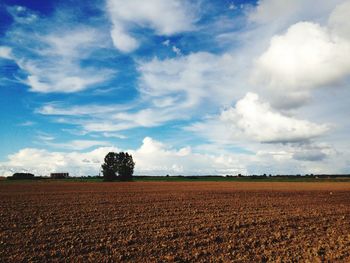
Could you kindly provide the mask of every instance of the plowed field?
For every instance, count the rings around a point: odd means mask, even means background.
[[[350,183],[274,183],[214,182],[149,182],[115,183],[43,182],[23,183],[0,183],[0,262],[45,262],[49,261],[84,262],[118,262],[122,261],[135,262],[262,262],[276,261],[287,262],[323,261],[350,262]]]

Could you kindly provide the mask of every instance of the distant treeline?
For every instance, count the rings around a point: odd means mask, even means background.
[[[236,175],[196,175],[190,176],[180,175],[176,175],[168,176],[170,175],[162,176],[158,176],[138,175],[134,176],[141,179],[153,178],[157,178],[164,177],[193,179],[210,178],[246,178],[261,179],[270,177],[277,178],[297,178],[301,177],[306,178],[350,178],[350,174],[308,174],[302,175],[298,174],[294,175],[271,175],[273,174],[265,175],[267,174],[259,175],[243,175],[240,174]]]
[[[59,179],[100,179],[104,178],[101,176],[81,176],[69,177],[67,172],[67,175],[63,174],[53,174],[50,176],[35,176],[34,174],[28,173],[16,173],[9,177],[7,177],[7,179],[12,180],[40,180]]]
[[[169,181],[178,180],[218,180],[253,179],[261,180],[262,179],[297,179],[308,178],[323,179],[350,178],[350,174],[311,174],[299,175],[301,174],[293,175],[274,175],[270,174],[254,175],[243,175],[239,174],[237,175],[227,175],[223,176],[219,175],[195,175],[191,176],[179,175],[152,176],[146,175],[137,175],[133,177],[135,181],[150,180],[171,180]],[[103,176],[95,175],[97,176],[70,176],[72,177],[58,176],[55,177],[51,176],[36,176],[30,173],[16,173],[6,179],[13,180],[42,180],[55,179],[78,180],[102,180]]]
[[[35,178],[34,174],[28,173],[16,173],[11,176],[13,177],[8,177],[8,179],[18,179],[16,180],[21,179],[35,179]]]

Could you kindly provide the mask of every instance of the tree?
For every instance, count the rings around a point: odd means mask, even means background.
[[[117,164],[118,170],[117,168],[118,176],[122,179],[127,179],[125,180],[131,179],[134,171],[135,162],[133,160],[132,155],[127,154],[129,153],[120,152],[117,156],[116,154],[118,166]]]
[[[104,160],[104,164],[102,164],[102,170],[105,182],[106,181],[112,181],[117,178],[116,177],[117,168],[116,163],[116,157],[114,152],[110,152],[105,156]]]
[[[119,153],[109,152],[106,156],[104,160],[104,164],[102,164],[102,170],[105,182],[106,181],[112,181],[116,179],[124,180],[128,180],[132,179],[135,163],[133,160],[132,155],[122,152]]]
[[[34,179],[34,174],[28,173],[14,173],[11,178],[10,176],[9,179],[21,180],[22,179]]]

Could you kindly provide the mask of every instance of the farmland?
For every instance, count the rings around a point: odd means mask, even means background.
[[[108,183],[98,182],[36,181],[30,182],[0,183],[0,262],[9,262],[32,261],[36,262],[55,261],[88,261],[99,262],[103,261],[160,262],[206,262],[210,261],[221,262],[314,261],[322,261],[327,260],[345,262],[350,262],[350,182],[344,182],[149,182],[120,182]]]

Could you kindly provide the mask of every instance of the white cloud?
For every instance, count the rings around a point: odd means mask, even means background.
[[[8,59],[12,59],[12,49],[10,47],[4,46],[0,46],[0,58]]]
[[[139,44],[137,40],[131,36],[126,33],[120,25],[119,26],[115,24],[112,28],[111,32],[111,36],[114,46],[121,51],[125,53],[129,53],[138,48]]]
[[[257,94],[252,93],[248,93],[245,97],[237,102],[235,108],[230,108],[222,112],[219,119],[197,124],[194,124],[186,129],[201,133],[215,141],[228,143],[230,140],[233,145],[241,140],[246,140],[255,142],[270,143],[289,143],[306,141],[322,135],[329,130],[328,125],[321,124],[317,124],[307,121],[284,115],[275,110],[267,103],[260,100]]]
[[[217,55],[204,52],[199,52],[188,55],[170,59],[160,60],[156,58],[147,62],[139,62],[139,70],[141,75],[139,79],[139,90],[144,97],[153,102],[154,106],[157,107],[159,100],[166,100],[170,104],[176,105],[177,109],[194,107],[198,106],[206,100],[218,105],[223,105],[232,101],[236,96],[240,92],[238,88],[232,86],[235,77],[237,64],[233,56],[229,54]]]
[[[171,35],[182,32],[191,30],[194,28],[195,16],[193,7],[186,1],[180,0],[149,0],[146,2],[142,2],[135,0],[130,0],[126,1],[120,0],[107,0],[107,8],[112,24],[111,37],[116,48],[123,52],[130,52],[136,49],[139,45],[138,40],[129,32],[130,28],[137,26],[142,27],[146,27],[154,30],[157,35]]]
[[[330,17],[329,23],[326,27],[313,22],[300,22],[290,26],[286,33],[281,35],[277,35],[272,38],[268,48],[256,61],[253,77],[253,82],[257,85],[262,87],[261,90],[266,89],[264,93],[268,92],[270,99],[274,106],[285,108],[299,106],[305,103],[308,99],[310,95],[311,89],[335,84],[346,77],[350,75],[350,42],[349,35],[347,31],[348,26],[342,22],[344,19],[344,13],[350,5],[348,2],[337,7]]]
[[[329,130],[328,125],[321,125],[283,115],[280,113],[272,109],[269,104],[260,100],[257,94],[248,93],[244,98],[237,102],[236,107],[223,112],[220,117],[222,121],[230,124],[234,128],[233,132],[237,131],[241,132],[248,137],[259,142],[275,143],[282,142],[296,142],[308,140],[320,136]]]
[[[173,52],[178,56],[180,56],[182,54],[181,49],[176,47],[177,46],[173,46],[172,49]]]
[[[285,89],[302,89],[311,88],[330,83],[350,73],[350,43],[330,35],[326,29],[316,24],[307,22],[301,22],[290,27],[285,35],[277,36],[272,39],[269,49],[257,60],[258,74],[261,80],[270,87]]]
[[[165,46],[169,46],[170,44],[170,40],[168,39],[164,41],[161,43]]]

